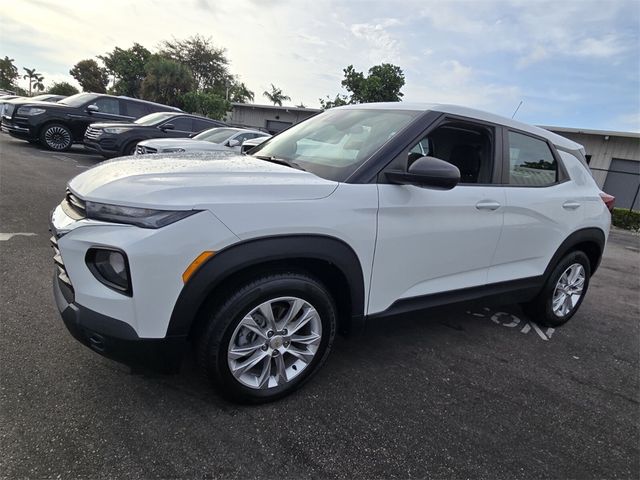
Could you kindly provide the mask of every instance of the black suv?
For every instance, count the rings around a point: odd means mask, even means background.
[[[74,142],[82,142],[86,128],[97,121],[112,121],[129,122],[154,112],[168,111],[181,113],[180,109],[142,100],[127,97],[90,93],[79,93],[55,103],[28,100],[8,103],[2,117],[2,129],[13,136],[34,143],[40,143],[50,149],[60,151],[68,150]]]
[[[158,138],[181,138],[188,137],[210,128],[226,126],[223,122],[199,116],[184,113],[158,112],[143,117],[131,123],[94,123],[87,128],[84,139],[85,147],[98,152],[107,158],[124,155],[130,155],[134,153],[137,143],[143,140]]]

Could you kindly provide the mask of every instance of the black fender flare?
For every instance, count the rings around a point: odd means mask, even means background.
[[[198,269],[183,287],[174,307],[167,330],[166,336],[184,336],[188,335],[201,307],[211,293],[225,281],[229,276],[246,269],[266,262],[294,260],[321,260],[336,266],[347,280],[351,302],[351,312],[352,318],[364,319],[365,296],[364,277],[360,262],[355,252],[347,243],[334,237],[322,235],[283,235],[252,239],[236,243],[219,251]]]
[[[543,276],[545,282],[557,264],[567,253],[571,251],[577,246],[588,242],[596,244],[599,249],[598,257],[592,265],[591,274],[593,275],[598,267],[604,251],[606,241],[604,232],[598,228],[592,227],[578,230],[574,232],[565,239],[556,251],[549,262]]]

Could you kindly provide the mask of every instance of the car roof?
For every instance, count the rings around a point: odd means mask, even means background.
[[[475,109],[456,105],[446,104],[415,103],[395,102],[380,102],[376,103],[354,104],[337,107],[339,109],[378,109],[393,110],[416,111],[433,111],[447,114],[456,115],[497,124],[530,133],[545,138],[558,147],[570,150],[584,150],[583,146],[566,138],[544,129],[485,111]]]

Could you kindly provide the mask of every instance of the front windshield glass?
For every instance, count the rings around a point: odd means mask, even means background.
[[[64,99],[59,101],[58,103],[66,105],[73,107],[79,107],[90,101],[95,99],[98,95],[90,93],[78,93],[80,94],[73,95]]]
[[[167,112],[157,112],[155,113],[149,114],[138,119],[134,123],[141,125],[148,126],[155,125],[164,121],[175,115],[175,113]]]
[[[384,144],[404,128],[421,113],[417,111],[356,109],[329,110],[292,127],[256,148],[251,155],[270,157],[293,162],[304,169],[324,178],[339,181],[343,181]]]
[[[234,129],[224,128],[211,128],[213,129],[206,130],[193,137],[194,140],[200,140],[218,144],[222,143],[232,135],[238,131]]]

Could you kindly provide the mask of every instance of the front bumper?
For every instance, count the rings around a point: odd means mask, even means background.
[[[106,357],[131,366],[138,366],[148,368],[165,373],[174,373],[178,371],[187,345],[187,340],[185,336],[166,337],[162,339],[140,339],[134,329],[126,323],[99,313],[76,303],[73,297],[73,293],[60,279],[56,273],[53,282],[53,288],[56,304],[66,327],[74,338],[92,350]]]
[[[100,154],[105,157],[109,158],[114,157],[119,155],[120,153],[114,139],[110,138],[106,138],[101,140],[92,140],[85,137],[83,141],[83,144],[86,149],[94,151]]]
[[[37,135],[35,131],[29,124],[26,120],[22,121],[15,121],[6,117],[3,117],[1,123],[1,128],[3,132],[8,133],[12,136],[22,139],[37,139]]]

